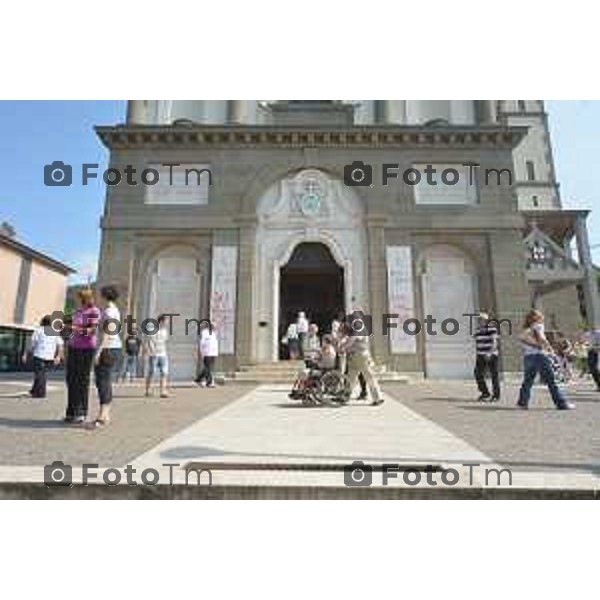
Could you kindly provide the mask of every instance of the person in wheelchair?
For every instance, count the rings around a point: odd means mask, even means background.
[[[305,354],[305,362],[306,368],[300,372],[289,395],[293,399],[304,399],[306,394],[320,379],[326,372],[335,369],[336,359],[336,350],[331,336],[326,334],[323,338],[322,347],[316,350],[313,348],[309,353]]]

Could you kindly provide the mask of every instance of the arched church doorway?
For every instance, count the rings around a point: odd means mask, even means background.
[[[344,269],[338,264],[325,244],[318,242],[303,242],[296,246],[289,260],[280,270],[279,340],[283,337],[290,322],[295,321],[299,311],[304,311],[311,323],[316,323],[321,334],[330,332],[331,323],[336,314],[345,309]],[[280,357],[283,357],[284,348],[280,348]]]

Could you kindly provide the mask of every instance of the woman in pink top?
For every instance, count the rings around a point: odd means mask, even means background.
[[[87,419],[90,376],[96,350],[96,342],[97,326],[100,316],[100,311],[96,306],[94,300],[94,292],[90,289],[85,289],[79,292],[80,308],[73,314],[71,329],[71,335],[67,344],[66,379],[68,395],[68,401],[64,423],[82,425]]]

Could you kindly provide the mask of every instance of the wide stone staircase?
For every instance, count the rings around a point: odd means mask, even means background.
[[[284,360],[275,362],[266,362],[250,365],[243,365],[235,372],[223,374],[222,378],[225,382],[229,381],[243,383],[287,383],[292,384],[298,373],[304,366],[303,361],[287,361]],[[376,371],[380,381],[386,382],[409,383],[411,379],[409,376],[394,372],[388,371],[381,366],[377,366]]]

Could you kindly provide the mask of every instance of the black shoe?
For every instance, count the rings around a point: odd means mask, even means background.
[[[477,401],[480,402],[486,402],[490,400],[491,396],[488,394],[482,394],[478,397]]]
[[[371,406],[378,406],[384,403],[384,399],[383,398],[379,398],[379,399],[374,400],[371,402]]]
[[[489,402],[498,402],[500,400],[500,396],[493,395]]]
[[[361,393],[357,398],[357,400],[366,400],[368,399],[368,395],[367,394],[363,394]]]
[[[517,402],[516,407],[521,409],[524,410],[528,410],[528,405]]]

